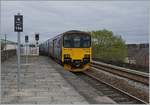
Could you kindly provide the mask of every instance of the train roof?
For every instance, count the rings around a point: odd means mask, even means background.
[[[85,34],[90,35],[89,33],[83,31],[75,30],[69,30],[71,31],[67,31],[58,35],[53,38],[52,39],[52,40],[62,36],[66,34],[70,34],[73,33],[71,34],[76,33],[80,33],[81,35],[81,33]]]
[[[66,34],[70,34],[73,33],[71,34],[76,33],[80,33],[81,35],[81,33],[85,34],[90,35],[88,32],[76,30],[69,30],[71,31],[67,31],[56,36],[45,41],[45,42],[41,43],[42,44],[46,42],[52,40],[53,40],[62,36]]]
[[[62,34],[65,35],[63,34],[73,33],[79,33],[90,34],[88,33],[83,31],[75,30],[69,30],[71,31],[67,31]]]

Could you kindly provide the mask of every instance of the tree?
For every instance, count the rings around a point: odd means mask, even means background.
[[[90,32],[92,37],[92,48],[93,52],[92,54],[93,58],[98,58],[103,60],[119,62],[117,61],[124,61],[124,60],[127,55],[127,49],[125,43],[125,41],[120,37],[122,36],[117,36],[111,31],[105,29],[103,30],[94,31]]]

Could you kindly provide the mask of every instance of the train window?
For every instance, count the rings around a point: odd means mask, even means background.
[[[71,37],[67,36],[64,36],[64,47],[68,48],[71,47],[72,47],[71,44]]]
[[[75,48],[78,47],[76,48],[81,47],[81,37],[79,36],[75,36],[73,39],[73,44]]]
[[[57,47],[60,48],[60,46],[61,40],[59,39],[57,43]]]
[[[90,36],[86,35],[74,34],[72,35],[65,35],[64,38],[64,47],[71,48],[86,48],[90,47],[91,43],[91,39]]]
[[[50,47],[53,47],[53,44],[51,40],[50,45]]]
[[[58,40],[54,39],[53,42],[54,40],[54,46],[55,48],[57,43],[55,42]]]
[[[84,47],[90,47],[91,41],[90,40],[90,36],[83,36],[82,39],[82,47],[86,48]]]

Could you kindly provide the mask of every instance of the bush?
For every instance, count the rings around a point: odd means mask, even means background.
[[[93,58],[99,58],[103,60],[116,61],[114,62],[118,61],[116,62],[120,61],[119,62],[121,61],[122,63],[127,55],[127,49],[125,43],[125,41],[120,37],[122,36],[115,36],[112,31],[109,31],[105,29],[103,30],[94,31],[90,32],[92,37],[92,48],[93,52],[92,50],[93,53],[92,54]]]

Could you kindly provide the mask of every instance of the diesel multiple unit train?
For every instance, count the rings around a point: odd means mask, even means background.
[[[91,45],[91,35],[89,33],[81,31],[76,30],[72,30],[63,33],[51,39],[49,39],[43,43],[39,45],[39,51],[41,55],[44,55],[49,56],[53,58],[58,62],[63,65],[66,70],[73,71],[82,71],[87,70],[90,66],[92,50]]]

